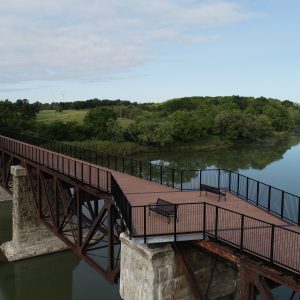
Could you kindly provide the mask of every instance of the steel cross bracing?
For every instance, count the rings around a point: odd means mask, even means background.
[[[107,186],[102,189],[100,185],[109,178],[107,174],[98,172],[98,187],[91,185],[92,177],[91,176],[88,183],[70,176],[70,174],[63,174],[58,170],[54,170],[30,159],[24,157],[21,153],[17,153],[9,149],[3,149],[3,143],[1,143],[0,154],[0,184],[10,192],[11,184],[10,165],[21,165],[26,168],[28,175],[33,198],[35,205],[37,218],[79,256],[100,273],[110,282],[115,282],[119,274],[120,248],[119,234],[125,230],[120,217]],[[59,166],[67,161],[57,155],[52,157],[52,164]],[[91,173],[90,169],[82,164],[81,175],[79,176],[83,176],[87,169]],[[41,149],[40,156],[44,158],[47,156]],[[27,148],[23,146],[24,153],[29,153]],[[15,148],[22,149],[15,141]],[[100,174],[105,176],[105,181],[100,178]],[[80,163],[74,163],[75,168]],[[69,169],[71,163],[67,163]],[[33,154],[34,150],[29,150]],[[49,155],[48,156],[48,162],[50,162]],[[10,146],[14,145],[10,142]]]

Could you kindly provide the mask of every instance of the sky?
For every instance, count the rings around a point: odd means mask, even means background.
[[[71,101],[95,98],[104,99],[121,99],[142,102],[160,102],[168,99],[187,96],[202,96],[235,95],[258,97],[262,96],[294,101],[300,103],[300,17],[300,0],[294,0],[117,0],[7,0],[0,3],[0,98],[13,100],[26,98],[33,102]]]

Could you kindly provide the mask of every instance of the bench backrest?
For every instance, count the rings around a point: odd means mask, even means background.
[[[158,198],[156,204],[159,205],[163,205],[159,208],[164,210],[166,211],[175,212],[176,206],[170,202],[167,201],[162,199]]]

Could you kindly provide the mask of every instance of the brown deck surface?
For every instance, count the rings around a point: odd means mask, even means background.
[[[203,202],[224,208],[245,215],[244,226],[245,228],[243,240],[243,247],[250,252],[254,252],[266,258],[270,257],[271,249],[271,225],[262,222],[266,222],[277,225],[283,228],[276,228],[274,236],[274,261],[290,267],[296,270],[300,270],[300,235],[294,232],[300,232],[300,227],[286,222],[262,209],[230,193],[227,193],[225,202],[224,196],[219,200],[216,194],[202,192],[201,197],[199,191],[179,191],[175,189],[152,182],[115,171],[111,171],[127,198],[133,206],[144,205],[155,203],[158,197],[170,202],[178,204],[187,203],[195,203],[180,207],[178,211],[177,233],[194,232],[203,230],[203,206],[196,204]],[[241,216],[224,210],[219,211],[218,238],[239,246],[241,238]],[[162,234],[172,234],[174,227],[174,221],[172,218],[169,225],[167,218],[156,213],[151,212],[150,216],[147,208],[147,220],[146,229],[148,235]],[[133,222],[133,232],[137,235],[144,235],[144,226],[143,209],[137,208],[132,216]],[[212,206],[207,206],[206,211],[206,230],[213,235],[215,228],[215,208]],[[292,230],[291,232],[283,229],[285,228]]]

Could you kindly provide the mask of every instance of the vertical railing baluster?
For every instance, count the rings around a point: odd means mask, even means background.
[[[239,185],[240,181],[240,175],[238,172],[237,185],[237,196],[239,196],[239,187],[240,183]]]
[[[256,181],[257,185],[256,198],[256,206],[260,205],[259,204],[259,183],[260,182]]]
[[[199,183],[199,191],[201,191],[202,179],[202,170],[200,170],[200,173],[199,178],[200,176]]]
[[[175,170],[173,167],[172,172],[172,188],[176,187],[175,186]]]
[[[274,246],[275,230],[275,226],[274,224],[270,225],[272,226],[271,229],[271,240],[270,255],[270,261],[271,265],[273,263],[274,251]]]
[[[163,182],[163,167],[164,166],[160,165],[160,183],[162,186]]]
[[[142,161],[139,161],[139,177],[142,178]]]
[[[146,222],[147,224],[146,219],[146,206],[142,207],[144,208],[144,242],[146,245],[147,237],[147,229],[146,226],[147,226]]]
[[[217,240],[218,228],[218,223],[219,219],[218,221],[219,212],[219,208],[218,206],[214,206],[216,207],[215,223],[215,237]]]
[[[241,216],[241,230],[240,235],[241,233],[240,240],[240,249],[243,250],[244,236],[244,219],[245,217],[243,213]]]
[[[271,201],[271,186],[269,186],[268,191],[268,211],[270,211]]]
[[[281,218],[283,218],[284,212],[284,191],[282,191],[281,194]]]
[[[204,202],[203,205],[203,239],[205,239],[206,233],[206,202]]]
[[[248,193],[249,183],[249,179],[250,178],[246,177],[246,200],[248,200],[248,199],[249,194],[248,196],[249,191]]]
[[[298,226],[300,226],[300,197],[298,197]]]
[[[183,188],[183,173],[181,169],[180,171],[180,189],[182,192]]]

